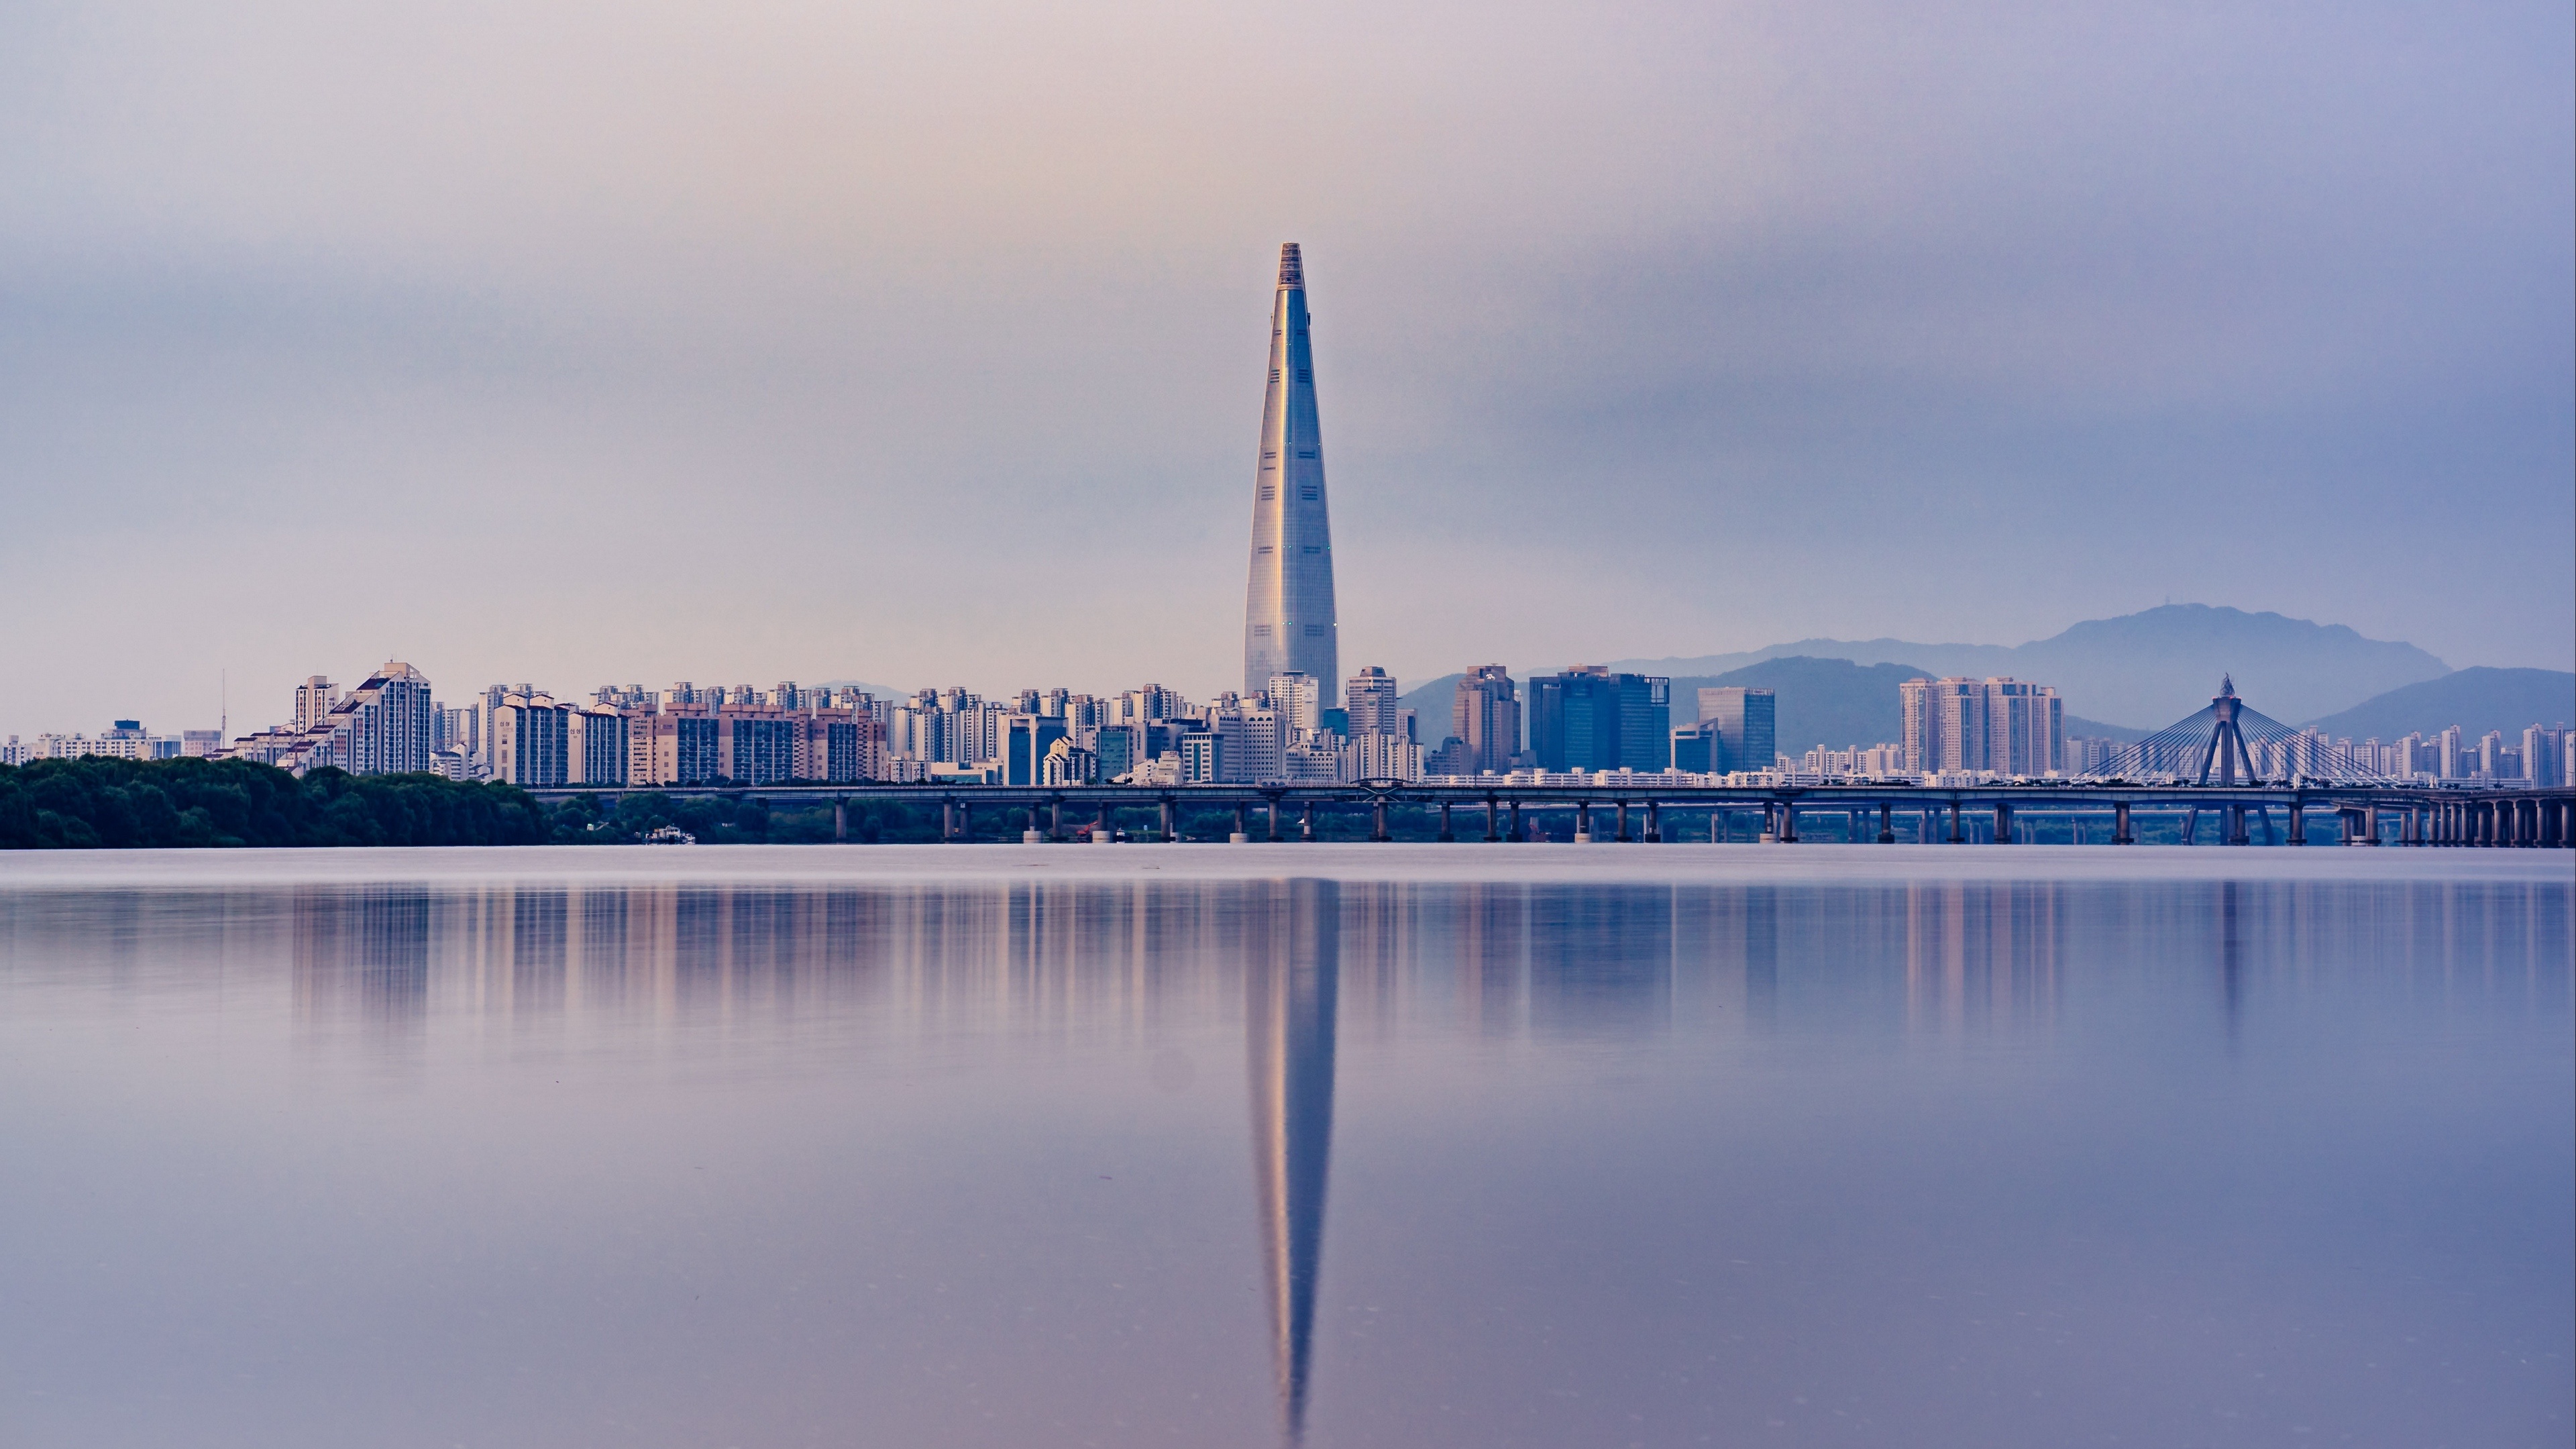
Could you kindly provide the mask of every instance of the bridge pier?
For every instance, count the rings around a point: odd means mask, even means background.
[[[1661,843],[1663,838],[1660,826],[1658,801],[1649,800],[1645,807],[1645,824],[1643,840],[1647,843]]]
[[[1497,843],[1500,838],[1498,830],[1499,807],[1497,797],[1489,793],[1485,799],[1485,832],[1484,839],[1486,843]]]
[[[1381,793],[1373,795],[1372,804],[1372,842],[1385,843],[1391,839],[1387,823],[1387,804],[1385,795]]]
[[[1786,845],[1799,843],[1795,805],[1787,800],[1779,804],[1779,815],[1780,821],[1778,843]]]
[[[1616,801],[1616,842],[1621,843],[1630,843],[1630,802],[1624,797]]]
[[[1589,801],[1580,801],[1577,806],[1576,830],[1573,837],[1574,843],[1587,844],[1591,842],[1589,807]]]
[[[1442,843],[1452,843],[1455,839],[1451,817],[1451,802],[1444,799],[1439,806],[1439,824],[1438,840]]]
[[[1963,806],[1960,800],[1953,798],[1949,803],[1949,824],[1948,843],[1963,845],[1966,841],[1963,825],[1962,810]]]
[[[1520,801],[1516,796],[1510,806],[1510,815],[1509,838],[1513,843],[1526,843],[1527,839],[1523,824]]]
[[[2136,843],[2132,827],[2129,802],[2124,801],[2114,802],[2114,833],[2112,841],[2113,845],[2130,845]]]
[[[2227,832],[2226,843],[2232,846],[2251,845],[2246,816],[2246,807],[2242,801],[2230,801],[2226,807],[2226,813],[2223,818]]]
[[[1892,803],[1882,802],[1880,806],[1880,816],[1877,843],[1894,843],[1896,838],[1892,826]]]
[[[1045,837],[1039,829],[1039,806],[1033,802],[1027,808],[1027,822],[1022,839],[1023,844],[1042,844]]]
[[[2306,845],[2303,798],[2293,794],[2286,807],[2288,836],[2287,843],[2292,846],[2302,846]]]
[[[1234,808],[1234,828],[1229,837],[1229,844],[1249,843],[1248,819],[1249,802],[1237,801]]]
[[[2011,807],[2009,803],[1998,801],[1994,807],[1994,837],[1992,843],[1999,845],[2011,844]]]
[[[1316,838],[1314,816],[1314,803],[1311,799],[1304,802],[1300,838],[1304,842],[1313,842]]]
[[[836,798],[834,802],[834,830],[833,839],[836,844],[845,843],[847,835],[847,800]]]
[[[1167,795],[1159,798],[1159,829],[1161,843],[1173,843],[1177,841],[1176,820],[1176,803],[1173,797]]]
[[[1280,839],[1280,826],[1279,817],[1281,800],[1277,794],[1266,796],[1266,839],[1268,843],[1278,843]]]

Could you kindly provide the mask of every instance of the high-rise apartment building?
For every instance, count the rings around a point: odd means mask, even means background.
[[[629,749],[630,783],[640,786],[662,784],[691,785],[707,783],[720,777],[719,720],[713,710],[692,707],[629,717],[630,742]]]
[[[631,775],[629,719],[616,709],[574,707],[569,711],[566,722],[566,784],[622,786]]]
[[[1303,673],[1292,672],[1273,676],[1268,682],[1267,692],[1273,709],[1279,714],[1283,725],[1290,733],[1282,745],[1323,728],[1324,681]]]
[[[309,730],[321,724],[338,698],[336,689],[325,676],[318,675],[309,677],[295,689],[293,727],[297,732]]]
[[[2562,786],[2568,783],[2564,770],[2567,731],[2563,727],[2554,729],[2535,724],[2523,730],[2520,754],[2523,780],[2544,789]]]
[[[2062,705],[2054,689],[2005,678],[1986,680],[1987,769],[2008,776],[2036,777],[2058,771],[2064,758]]]
[[[2053,688],[2004,677],[1906,680],[1900,687],[1900,747],[1907,773],[1984,772],[2015,776],[2038,776],[2063,771],[2066,758],[2062,703]]]
[[[1699,727],[1709,737],[1706,770],[1717,773],[1768,771],[1776,767],[1776,696],[1773,690],[1742,687],[1702,687],[1698,692]]]
[[[1268,377],[1256,475],[1245,630],[1245,694],[1259,692],[1273,676],[1295,672],[1318,680],[1322,708],[1336,708],[1332,682],[1338,678],[1337,621],[1324,466],[1322,460],[1309,318],[1299,245],[1283,245],[1274,297]]]
[[[1503,664],[1476,666],[1461,677],[1454,692],[1451,735],[1462,743],[1465,769],[1471,773],[1510,771],[1522,750],[1520,703],[1512,680]]]
[[[568,783],[571,707],[559,705],[547,694],[510,692],[491,710],[491,779],[525,787],[558,787]]]

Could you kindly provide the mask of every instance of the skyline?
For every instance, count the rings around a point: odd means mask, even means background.
[[[563,9],[445,23],[252,7],[220,23],[172,9],[121,27],[78,13],[0,20],[0,428],[14,526],[0,545],[6,732],[209,725],[221,673],[262,720],[287,681],[401,657],[440,681],[856,678],[894,684],[1230,687],[1249,292],[1283,235],[1325,260],[1341,511],[1343,658],[1422,680],[1478,662],[1702,655],[1821,635],[2014,642],[2180,597],[2339,623],[2467,665],[2569,667],[2576,652],[2576,287],[2568,15],[2536,6],[2432,17],[2393,11],[1913,18],[1893,8],[1460,19],[1325,9],[1287,38],[1232,12],[1087,20],[991,6],[934,17],[753,12],[747,24],[644,11],[612,42]],[[1261,144],[1276,116],[1250,55],[1312,97],[1298,148]]]
[[[1740,662],[1808,658],[1830,663],[1858,662],[1864,668],[1887,651],[1888,641],[1810,640],[1768,646],[1731,658],[1605,659],[1607,664],[1511,662],[1471,666],[1412,680],[1386,675],[1401,690],[1436,687],[1444,691],[1462,675],[1481,669],[1503,669],[1515,678],[1536,677],[1570,669],[1598,668],[1682,675],[1694,670],[1722,672]],[[919,695],[960,689],[982,698],[1007,699],[1026,693],[1070,692],[1084,696],[1115,697],[1137,688],[1169,689],[1160,679],[1114,681],[1019,678],[993,684],[950,679],[940,683],[898,684],[840,676],[817,678],[808,670],[805,678],[776,681],[811,691],[862,690],[891,706]],[[698,671],[685,679],[659,681],[599,679],[529,680],[486,679],[476,684],[445,683],[438,686],[440,698],[450,705],[466,703],[486,689],[530,689],[575,701],[603,691],[657,693],[667,685],[713,691],[769,688],[771,681],[755,681],[735,676]],[[340,671],[326,671],[321,675],[300,675],[281,694],[289,703],[271,712],[264,693],[250,701],[247,713],[235,708],[223,715],[228,740],[274,726],[295,726],[304,716],[309,683],[318,684]],[[1947,667],[1911,667],[1923,679],[2000,676],[2031,678],[2037,682],[2061,684],[2065,663],[2040,663],[2036,675],[2010,661],[1962,662],[1950,660]],[[2356,680],[2334,712],[2363,707],[2407,691],[2403,683],[2394,690],[2383,688],[2385,681],[2365,685]],[[29,732],[0,724],[0,737],[33,739],[42,734],[69,737],[88,734],[90,724],[76,723],[68,726],[48,725]],[[2092,706],[2093,716],[2078,722],[2088,727],[2100,723],[2115,729],[2142,730],[2160,727],[2153,722],[2102,717],[2119,713]],[[198,721],[172,723],[155,718],[138,721],[146,732],[175,739],[182,730],[197,732]],[[2003,646],[1953,643],[1922,646],[1909,651],[1938,657],[1944,651],[1997,649]],[[2135,660],[2124,660],[2114,651],[2077,673],[2092,675],[2106,668],[2138,667]],[[2019,647],[2058,643],[2079,629],[2129,620],[2082,621],[2065,633]],[[1180,697],[1216,699],[1233,692],[1231,684],[1199,694],[1188,690],[1170,691]],[[2275,677],[2268,669],[2233,666],[2212,666],[2272,682]],[[2212,646],[2205,650],[2210,659],[2234,659],[2243,647]],[[2449,667],[2424,678],[2424,684],[2451,678],[2477,666]],[[334,682],[352,686],[371,671],[361,668]],[[139,720],[132,711],[110,717],[119,727]],[[2184,687],[2175,700],[2200,697],[2198,684]],[[2364,646],[2384,646],[2394,641],[2359,640]],[[2171,612],[2171,606],[2127,619]],[[2192,604],[2179,607],[2200,611],[2213,606]],[[2086,691],[2078,690],[2070,698],[2090,698]],[[2306,626],[2314,621],[2288,620],[2290,624]],[[1353,666],[1378,672],[1380,665]],[[1264,692],[1253,689],[1245,698]]]

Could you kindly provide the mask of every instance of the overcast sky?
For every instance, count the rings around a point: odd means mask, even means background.
[[[1110,690],[1154,679],[1200,697],[1239,680],[1244,561],[1277,244],[1305,244],[1348,669],[1377,662],[1412,680],[1480,661],[1706,654],[1813,635],[2014,643],[2170,599],[2276,610],[2418,643],[2453,664],[2571,665],[2576,638],[2576,43],[2566,5],[2109,6],[1150,4],[0,4],[0,732],[211,725],[225,670],[237,729],[282,717],[293,679],[407,658],[458,701],[484,683],[873,681]]]

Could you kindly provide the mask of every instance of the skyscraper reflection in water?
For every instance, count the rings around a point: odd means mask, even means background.
[[[1248,1066],[1257,1200],[1283,1429],[1292,1444],[1302,1438],[1314,1332],[1332,1132],[1340,913],[1339,887],[1332,881],[1299,880],[1256,887],[1265,897],[1247,911],[1245,986]]]
[[[136,1417],[133,1442],[367,1443],[369,1425],[436,1420],[445,1442],[589,1442],[806,1442],[821,1425],[875,1443],[1143,1445],[1846,1442],[1860,1418],[1938,1420],[1906,1443],[2071,1443],[2115,1415],[2141,1437],[2189,1440],[2216,1405],[2355,1441],[2521,1442],[2565,1401],[2571,900],[2565,879],[2346,879],[2372,863],[2335,855],[2321,879],[1213,880],[1001,876],[849,882],[540,876],[152,890],[0,890],[0,1139],[17,1172],[0,1185],[0,1349],[46,1442],[91,1442],[111,1410]],[[2259,1362],[2268,1399],[2227,1398]]]

